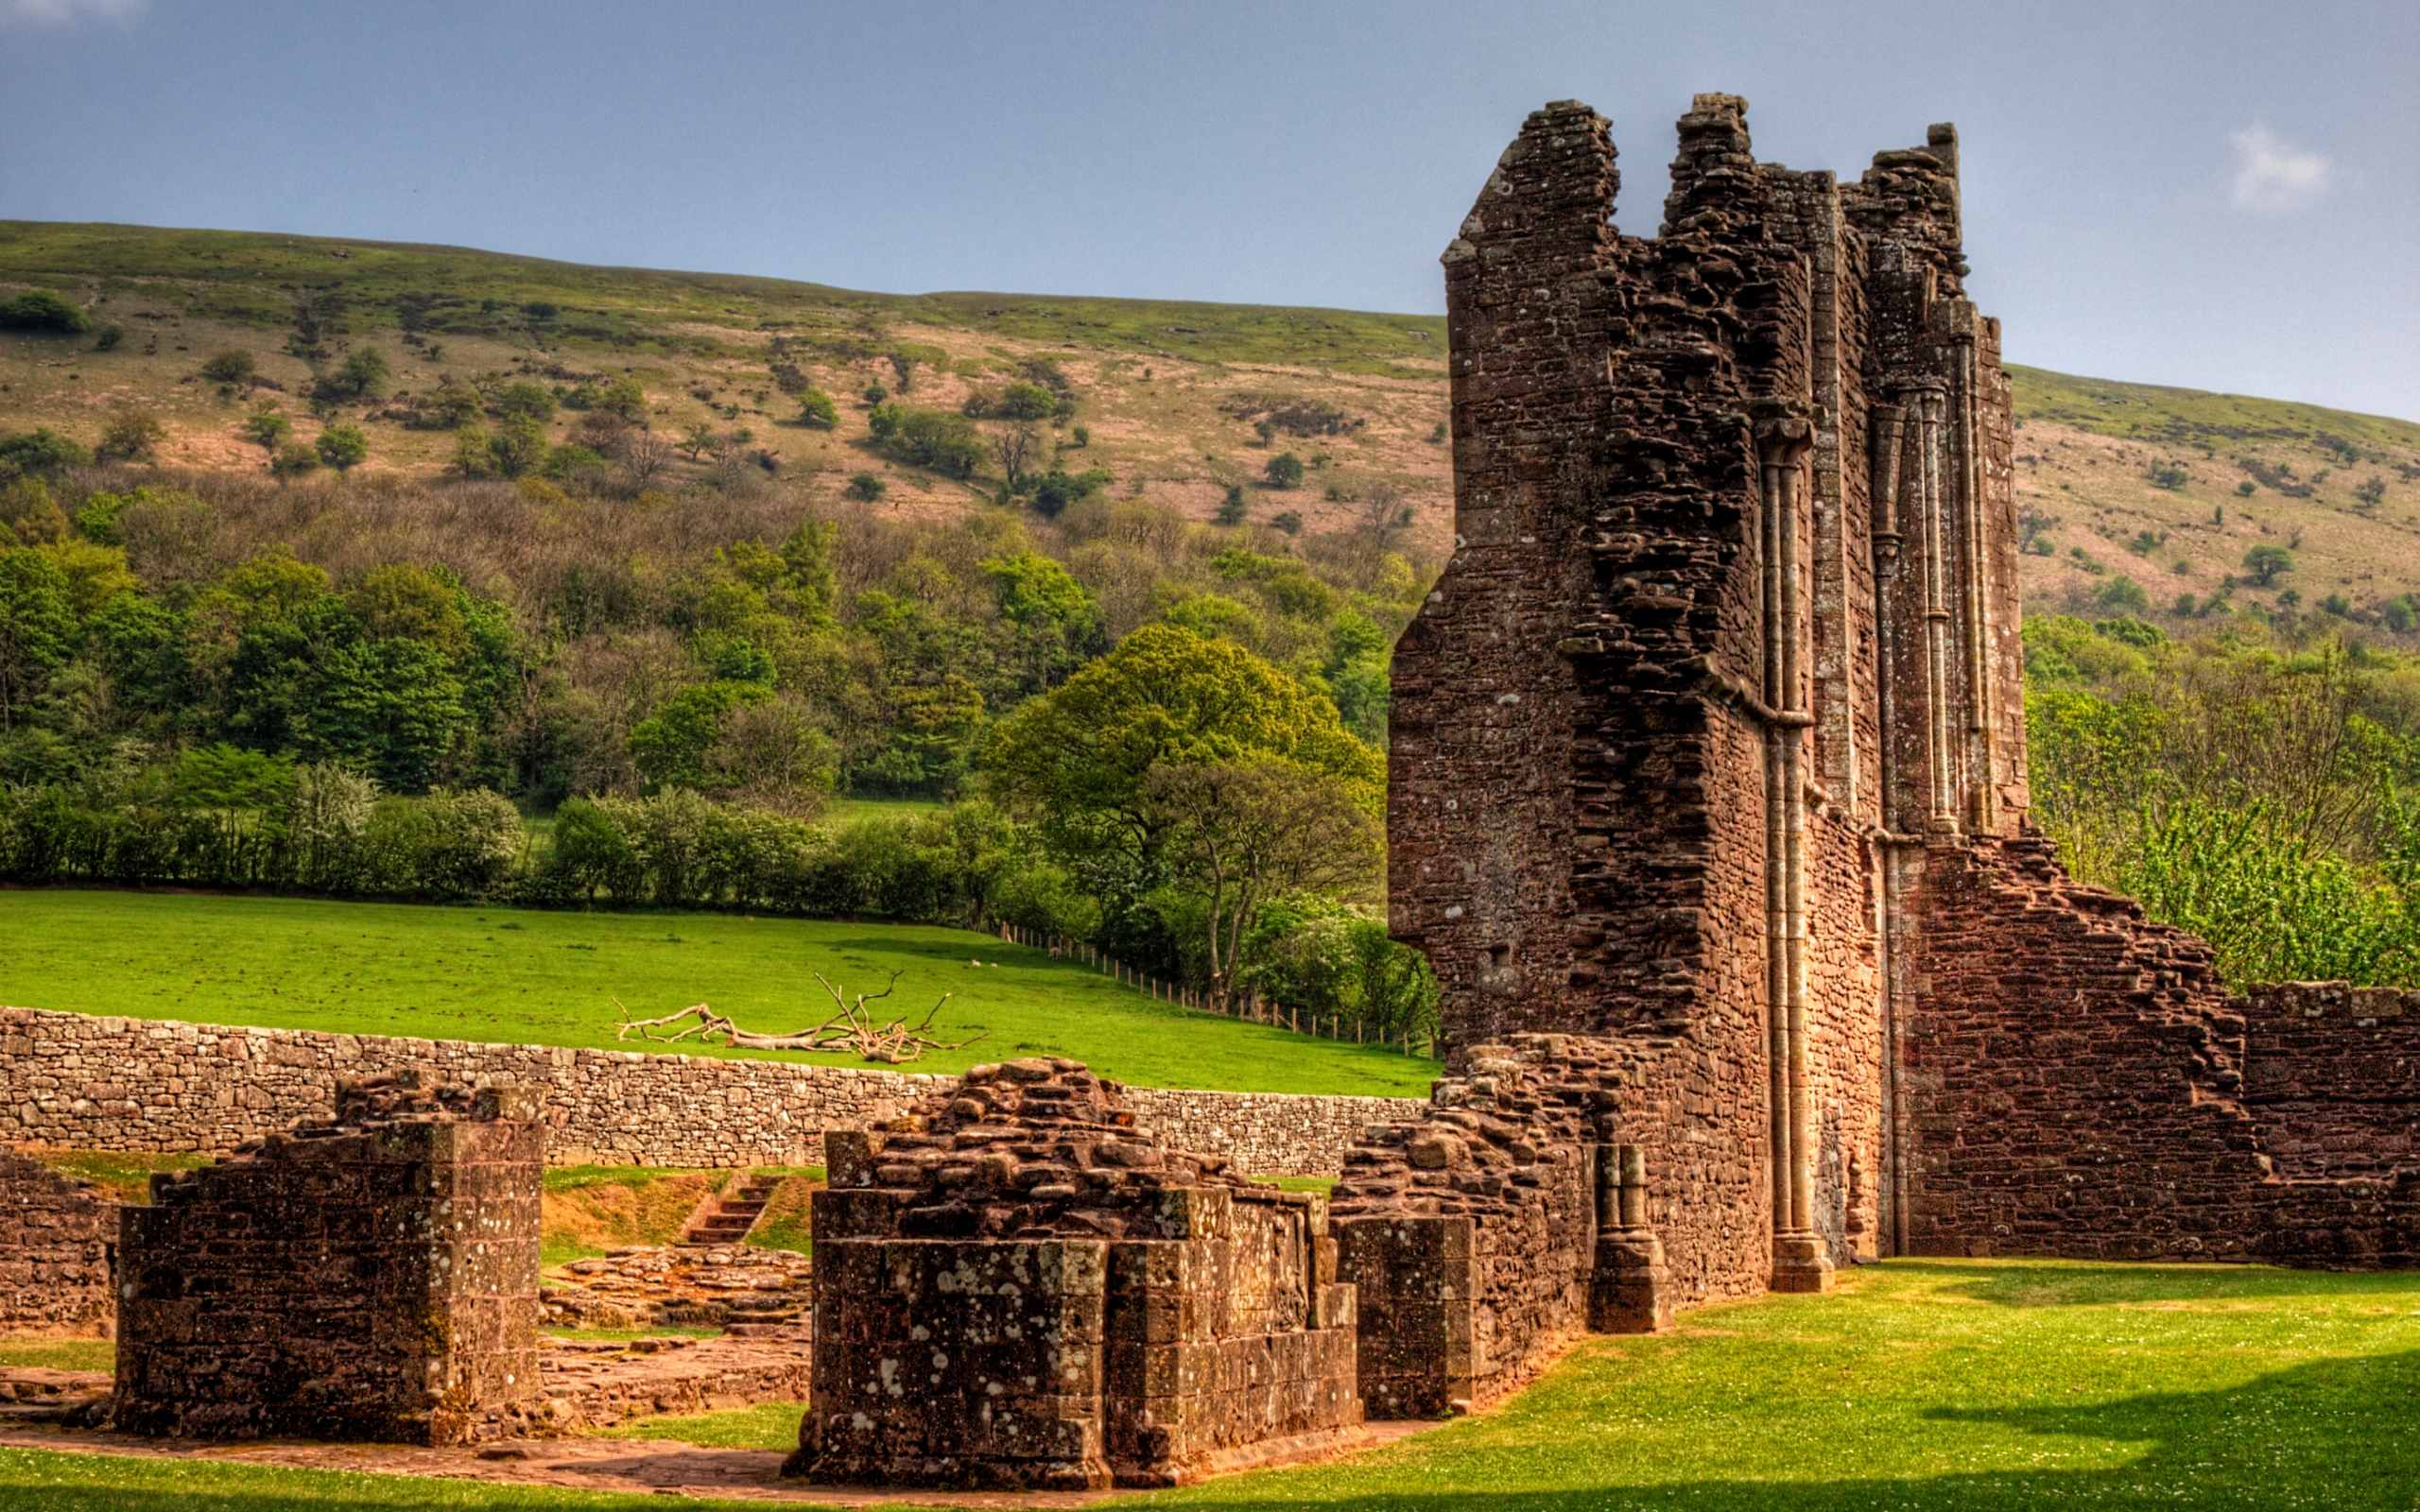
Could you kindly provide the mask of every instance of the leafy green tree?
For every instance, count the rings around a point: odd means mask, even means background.
[[[77,628],[70,603],[70,582],[52,558],[40,550],[23,547],[0,551],[0,730],[20,723],[53,670],[64,662],[72,650]]]
[[[216,353],[203,363],[199,370],[202,377],[214,383],[231,385],[245,383],[252,377],[256,365],[252,352],[236,349],[231,349]]]
[[[878,501],[887,490],[887,484],[877,475],[869,472],[861,472],[852,475],[845,490],[849,496],[869,503]]]
[[[342,644],[328,655],[307,713],[307,748],[316,756],[355,760],[389,790],[416,793],[437,782],[466,724],[462,683],[444,653],[433,646],[401,637]]]
[[[1248,517],[1248,505],[1241,485],[1230,485],[1219,508],[1214,517],[1216,524],[1224,526],[1234,526],[1243,524]]]
[[[1166,624],[1139,627],[1107,655],[1084,666],[1056,690],[1028,703],[996,730],[984,761],[994,790],[1013,812],[1031,816],[1053,849],[1073,858],[1117,854],[1148,866],[1157,851],[1168,820],[1146,802],[1145,781],[1152,767],[1271,758],[1339,779],[1357,802],[1374,812],[1384,789],[1384,757],[1344,730],[1333,704],[1248,650]]]
[[[404,638],[425,644],[450,658],[459,658],[471,650],[470,628],[458,590],[425,567],[398,563],[369,569],[344,594],[346,606],[367,635],[374,639]]]
[[[15,480],[0,490],[0,545],[36,545],[58,541],[69,535],[74,526],[45,483],[39,477],[26,477]]]
[[[467,478],[485,478],[496,476],[501,470],[493,437],[482,425],[465,424],[457,430],[455,446],[449,465]]]
[[[369,455],[369,439],[359,427],[348,424],[337,424],[325,427],[314,443],[317,454],[323,463],[344,472],[360,464]]]
[[[508,421],[527,417],[543,424],[554,419],[557,407],[555,400],[547,390],[535,384],[523,381],[508,385],[496,397],[494,403],[497,413]]]
[[[1249,760],[1157,765],[1148,771],[1141,792],[1144,814],[1161,828],[1172,871],[1206,898],[1206,971],[1213,991],[1224,996],[1240,955],[1245,928],[1267,899],[1287,893],[1367,890],[1375,880],[1383,840],[1381,826],[1341,777],[1270,757]]]
[[[780,556],[802,610],[801,619],[811,627],[828,629],[835,627],[834,611],[838,597],[838,582],[832,560],[838,539],[838,528],[829,523],[811,518],[802,521],[782,545]]]
[[[282,480],[306,475],[320,466],[320,458],[314,447],[299,441],[287,441],[278,447],[271,462],[271,472]]]
[[[273,460],[279,449],[291,435],[292,425],[287,418],[275,410],[263,408],[247,416],[242,427],[246,438],[267,451]]]
[[[333,401],[371,402],[384,397],[394,373],[389,359],[375,347],[363,347],[352,352],[338,368],[320,381],[314,388],[319,396]]]
[[[86,311],[57,292],[45,289],[32,289],[0,303],[0,329],[9,329],[79,334],[91,330],[94,321]]]
[[[2150,607],[2149,593],[2134,579],[2125,574],[2118,574],[2097,588],[2093,595],[2094,603],[2104,611],[2124,614],[2140,614],[2148,611]]]
[[[643,425],[648,418],[648,404],[643,386],[635,377],[626,376],[605,387],[597,397],[596,407],[616,415],[633,425]]]
[[[799,396],[801,404],[800,422],[812,429],[828,430],[835,428],[838,421],[838,408],[831,395],[819,388],[808,388]]]
[[[1073,476],[1058,469],[1052,469],[1032,481],[1032,507],[1046,518],[1054,518],[1069,506],[1099,492],[1114,480],[1114,474],[1104,468],[1096,468]]]
[[[2242,565],[2251,575],[2256,585],[2262,588],[2273,587],[2278,576],[2293,570],[2293,554],[2287,548],[2270,544],[2253,546],[2243,557]]]
[[[1030,421],[1049,419],[1057,412],[1060,398],[1049,389],[1034,383],[1016,382],[1008,386],[993,407],[994,414],[1003,419]]]
[[[1034,688],[1051,687],[1098,650],[1103,635],[1103,619],[1098,600],[1056,560],[1031,551],[984,562],[981,569],[999,590],[1001,616],[1015,627]]]
[[[507,421],[493,435],[489,443],[496,473],[506,477],[519,477],[539,466],[546,457],[549,448],[547,435],[542,423],[532,417],[522,414]]]
[[[448,379],[421,402],[416,426],[425,429],[456,429],[475,422],[482,411],[483,404],[476,390],[468,385]]]
[[[650,716],[632,728],[626,744],[640,771],[652,786],[700,788],[706,784],[705,758],[721,734],[721,717],[734,709],[771,701],[774,690],[763,683],[722,680],[683,689],[663,702]]]
[[[1272,489],[1287,490],[1300,486],[1305,474],[1305,467],[1300,457],[1289,452],[1270,458],[1264,470],[1264,475],[1268,486]]]

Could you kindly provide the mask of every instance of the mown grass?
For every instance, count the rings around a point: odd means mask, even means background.
[[[2129,1509],[2411,1508],[2420,1502],[2420,1440],[2405,1430],[2420,1377],[2420,1276],[2302,1273],[2246,1267],[1902,1260],[1850,1273],[1831,1297],[1766,1298],[1690,1312],[1668,1336],[1586,1340],[1530,1389],[1492,1412],[1335,1463],[1233,1476],[1178,1491],[1117,1499],[1109,1506],[1316,1507],[1337,1512],[1426,1512],[1701,1508],[1718,1512],[1860,1512],[1897,1507],[2022,1512],[2051,1506]],[[493,1502],[409,1501],[429,1484],[116,1459],[60,1468],[64,1456],[0,1456],[0,1504],[119,1509],[496,1505]],[[623,1435],[778,1451],[796,1442],[795,1406],[646,1421]],[[10,1486],[82,1499],[7,1503]]]
[[[28,1148],[22,1152],[69,1176],[91,1181],[103,1194],[123,1203],[148,1205],[150,1177],[155,1173],[192,1169],[214,1162],[215,1155],[197,1154],[101,1151],[96,1150]]]
[[[515,1512],[576,1508],[578,1512],[631,1512],[666,1505],[663,1496],[601,1493],[354,1472],[283,1469],[208,1460],[142,1459],[0,1447],[0,1512],[328,1512],[339,1508],[379,1509],[383,1512],[456,1512],[459,1509],[508,1509]],[[764,1500],[681,1500],[680,1505],[727,1512],[764,1512]]]
[[[108,1339],[0,1339],[0,1368],[41,1368],[76,1371],[114,1370],[115,1342]]]
[[[706,1002],[752,1030],[809,1028],[833,1011],[813,972],[856,991],[879,990],[893,971],[902,973],[887,1009],[919,1017],[947,991],[932,1031],[945,1040],[982,1039],[906,1069],[954,1074],[978,1062],[1043,1053],[1081,1058],[1102,1074],[1137,1085],[1258,1091],[1422,1095],[1435,1065],[1372,1048],[1319,1040],[1162,1004],[1076,963],[963,930],[692,914],[581,913],[98,890],[0,891],[0,1004],[229,1024],[629,1050],[668,1048],[615,1039],[614,997],[643,1018]],[[862,1066],[856,1056],[776,1052],[761,1057]],[[712,1057],[735,1054],[691,1040],[671,1048]]]

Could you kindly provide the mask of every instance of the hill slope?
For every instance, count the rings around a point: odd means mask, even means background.
[[[247,408],[282,402],[306,438],[317,430],[299,399],[319,370],[351,348],[374,344],[395,362],[397,395],[358,414],[372,440],[368,474],[436,475],[448,466],[453,437],[406,425],[410,403],[450,375],[531,378],[566,393],[584,382],[637,378],[657,430],[747,426],[794,489],[829,496],[861,470],[888,483],[887,504],[908,514],[952,515],[978,499],[977,486],[879,458],[861,392],[877,383],[917,404],[954,410],[1049,361],[1071,382],[1088,445],[1061,430],[1054,460],[1113,472],[1116,490],[1209,519],[1233,485],[1255,482],[1271,456],[1292,450],[1309,466],[1303,488],[1250,495],[1254,520],[1292,512],[1311,530],[1350,527],[1381,483],[1414,507],[1413,540],[1433,558],[1447,544],[1451,508],[1442,318],[1324,310],[966,293],[894,297],[752,277],[594,267],[457,249],[219,232],[0,221],[0,294],[40,285],[66,293],[123,337],[105,351],[95,337],[0,332],[0,433],[46,424],[91,443],[115,410],[149,408],[169,427],[161,460],[195,468],[261,470],[264,455],[238,434]],[[2420,586],[2420,424],[2284,402],[2085,379],[2016,367],[2020,503],[2029,520],[2024,590],[2031,606],[2093,613],[2131,602],[2118,576],[2138,584],[2153,616],[2178,622],[2177,601],[2273,604],[2289,591],[2312,610],[2331,598],[2380,637],[2407,619],[2390,607]],[[2237,585],[2246,550],[2264,543],[2292,547],[2296,565],[2267,589]],[[229,349],[251,353],[265,387],[218,387],[198,375],[204,359]],[[810,382],[842,401],[837,428],[805,429],[786,388]],[[1262,439],[1253,422],[1289,404],[1309,431]],[[703,474],[705,461],[676,461],[659,488]]]

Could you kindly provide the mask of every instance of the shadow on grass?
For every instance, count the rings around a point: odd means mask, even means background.
[[[2062,1262],[2000,1262],[1894,1260],[1885,1263],[1889,1274],[1950,1278],[1943,1292],[2000,1306],[2030,1307],[2160,1303],[2212,1304],[2261,1302],[2325,1293],[2331,1300],[2365,1294],[2420,1299],[2420,1274],[2407,1272],[2318,1273],[2256,1264],[2213,1262],[2160,1264],[2133,1263]]]
[[[2410,1432],[2411,1404],[2420,1391],[2420,1350],[2372,1358],[2316,1362],[2211,1392],[2148,1394],[2083,1407],[1930,1412],[1934,1421],[1992,1424],[2047,1437],[2144,1445],[2141,1454],[2118,1469],[2008,1471],[1829,1481],[1666,1480],[1648,1469],[1638,1484],[1528,1490],[1472,1487],[1385,1494],[1295,1491],[1279,1477],[1236,1484],[1226,1496],[1215,1486],[1180,1498],[1186,1506],[1245,1509],[1294,1504],[1345,1512],[1561,1512],[1684,1508],[1727,1512],[1875,1512],[1907,1508],[1984,1512],[2031,1512],[2043,1507],[2239,1509],[2408,1509],[2420,1505],[2420,1435]],[[1426,1474],[1441,1480],[1464,1472],[1504,1479],[1484,1444],[1438,1445]]]

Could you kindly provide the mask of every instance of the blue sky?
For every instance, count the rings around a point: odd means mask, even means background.
[[[336,5],[242,0],[0,0],[0,217],[203,226],[458,244],[593,263],[749,272],[886,291],[961,289],[1128,295],[1432,312],[1443,307],[1437,257],[1522,114],[1549,98],[1580,97],[1613,118],[1626,170],[1621,226],[1652,233],[1677,116],[1699,89],[1744,94],[1760,157],[1854,174],[1876,149],[1920,143],[1927,122],[1955,120],[1964,142],[1967,238],[1977,297],[2004,321],[2012,359],[2085,374],[2279,396],[2420,420],[2420,6],[2411,4],[1748,5],[1401,4],[656,5],[514,3]]]

